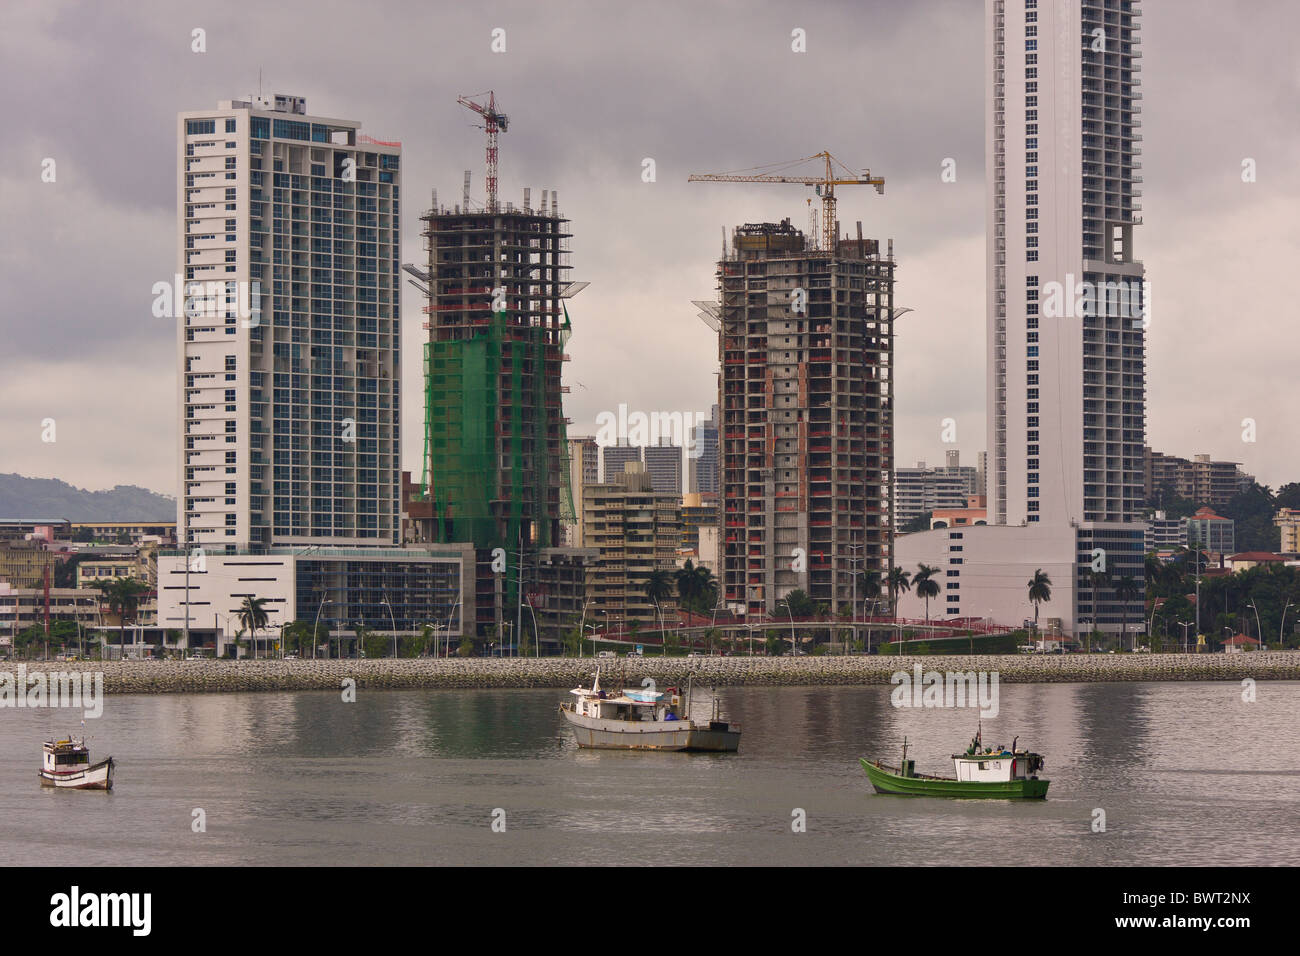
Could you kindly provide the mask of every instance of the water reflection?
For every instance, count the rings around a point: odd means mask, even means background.
[[[1300,734],[1291,717],[1300,701],[1300,683],[1260,683],[1256,703],[1245,703],[1235,683],[1001,685],[998,716],[982,720],[987,743],[1019,743],[1045,754],[1052,787],[1046,802],[913,799],[874,796],[856,758],[896,759],[905,738],[921,772],[951,773],[950,754],[964,748],[978,723],[976,709],[894,708],[886,686],[821,688],[696,688],[696,714],[718,709],[744,727],[739,755],[688,755],[578,750],[557,711],[563,690],[359,692],[353,704],[333,692],[111,698],[91,731],[93,752],[118,758],[117,791],[106,795],[44,791],[34,783],[41,739],[65,730],[66,714],[26,710],[0,711],[0,810],[11,823],[0,834],[0,862],[204,864],[573,863],[630,856],[648,862],[982,864],[1284,863],[1297,858],[1300,836],[1292,824],[1300,767]],[[199,838],[189,828],[195,806],[207,813],[208,831]],[[794,809],[807,814],[807,833],[791,833]],[[507,834],[490,831],[492,813],[506,812]],[[1091,831],[1095,809],[1106,811],[1107,832]],[[71,847],[65,836],[74,823],[82,837]]]

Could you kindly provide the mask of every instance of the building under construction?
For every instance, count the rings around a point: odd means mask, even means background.
[[[560,522],[574,517],[570,493],[561,376],[570,324],[563,301],[568,289],[567,221],[559,216],[553,194],[542,193],[541,208],[533,209],[526,189],[523,206],[470,210],[467,204],[449,209],[434,205],[422,218],[427,259],[428,342],[425,347],[425,468],[422,485],[431,513],[431,541],[443,542],[471,541],[480,555],[475,615],[481,630],[515,620],[519,599],[519,566],[524,564],[525,594],[530,593],[527,568],[540,552],[560,544]],[[509,572],[502,574],[501,553],[508,555]]]
[[[721,503],[722,574],[727,604],[749,616],[783,614],[776,604],[799,588],[834,612],[853,604],[855,571],[888,569],[891,540],[890,488],[892,463],[893,252],[881,256],[878,241],[855,238],[813,244],[788,221],[747,225],[734,229],[732,247],[718,263],[722,484]],[[860,583],[856,591],[860,613],[863,595]]]

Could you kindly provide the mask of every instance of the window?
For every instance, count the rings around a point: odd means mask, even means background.
[[[211,134],[215,133],[215,120],[210,119],[208,120],[186,120],[186,135]]]
[[[225,370],[230,371],[236,369],[236,356],[232,355],[225,355]]]

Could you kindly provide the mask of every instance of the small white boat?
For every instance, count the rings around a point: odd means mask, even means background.
[[[574,700],[561,704],[561,712],[572,728],[579,747],[597,749],[637,749],[688,752],[737,752],[741,730],[738,725],[714,717],[708,721],[694,721],[689,716],[689,691],[685,699],[672,687],[667,694],[650,690],[623,690],[611,695],[601,689],[597,670],[591,689],[577,688],[571,691]]]
[[[69,738],[45,742],[43,746],[44,755],[43,766],[39,773],[41,786],[74,789],[111,790],[115,760],[111,757],[92,765],[84,739]]]

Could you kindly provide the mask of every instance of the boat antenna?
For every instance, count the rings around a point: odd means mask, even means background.
[[[907,745],[907,739],[905,735],[903,742],[902,760],[905,764],[906,759]]]

